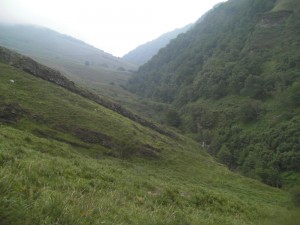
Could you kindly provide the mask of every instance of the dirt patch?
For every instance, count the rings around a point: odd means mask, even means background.
[[[112,138],[107,135],[100,132],[98,132],[82,128],[76,128],[73,132],[74,135],[78,138],[84,142],[92,144],[99,144],[105,147],[109,148],[113,148],[113,143]]]
[[[31,132],[34,134],[39,137],[44,138],[50,139],[65,143],[73,146],[76,147],[89,148],[87,147],[89,146],[78,143],[67,140],[59,137],[59,133],[55,131],[51,130],[45,130],[35,129]]]
[[[5,104],[1,106],[0,107],[0,121],[5,122],[12,123],[16,122],[21,118],[27,114],[29,113],[18,104]]]
[[[136,153],[136,156],[144,157],[149,158],[159,158],[159,154],[161,151],[161,150],[150,145],[141,145],[138,149]]]

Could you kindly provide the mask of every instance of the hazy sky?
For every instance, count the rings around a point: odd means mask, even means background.
[[[11,23],[27,23],[41,25],[55,30],[62,33],[75,37],[116,56],[122,56],[139,45],[154,39],[164,33],[196,21],[201,15],[213,7],[215,4],[225,0],[120,0],[0,0],[0,22]]]

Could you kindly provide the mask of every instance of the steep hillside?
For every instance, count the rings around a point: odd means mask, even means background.
[[[41,78],[47,81],[51,82],[68,90],[79,95],[97,103],[126,117],[136,122],[155,130],[160,133],[167,135],[171,137],[177,137],[173,133],[163,129],[133,113],[120,105],[103,97],[101,97],[92,92],[85,89],[80,88],[61,74],[60,72],[47,67],[40,64],[30,58],[11,51],[5,48],[0,47],[0,62],[5,63],[22,70],[37,77]]]
[[[289,196],[283,191],[264,185],[257,181],[245,178],[231,172],[216,162],[193,141],[178,134],[174,137],[160,133],[112,110],[75,92],[78,89],[58,72],[31,61],[26,57],[17,60],[18,64],[13,60],[20,56],[14,53],[4,54],[2,49],[1,60],[5,61],[9,58],[10,64],[0,63],[0,206],[0,223],[8,225],[69,224],[160,224],[168,225],[185,224],[281,224],[281,220],[286,222],[290,220],[292,225],[296,220],[291,213]],[[36,66],[28,66],[30,62]],[[36,68],[34,73],[31,68]]]
[[[209,152],[217,157],[231,169],[239,171],[248,176],[256,178],[275,186],[286,184],[288,179],[293,184],[299,183],[300,161],[300,107],[300,76],[300,15],[299,11],[300,5],[297,0],[229,0],[208,13],[203,20],[196,24],[194,28],[175,39],[150,61],[140,68],[136,75],[128,83],[127,88],[141,96],[150,98],[160,102],[169,103],[172,110],[167,113],[167,122],[189,133],[206,147]]]
[[[172,39],[176,38],[179,34],[184,33],[194,25],[190,24],[182,28],[176,29],[167,33],[162,35],[156,39],[149,42],[145,44],[139,46],[122,57],[124,59],[130,62],[134,63],[138,65],[142,65],[151,59],[154,55],[158,53],[160,49],[166,46]]]
[[[39,62],[51,67],[58,69],[71,79],[85,86],[88,86],[96,89],[103,94],[111,96],[118,91],[122,91],[119,86],[125,83],[130,75],[129,71],[134,70],[137,68],[136,66],[93,47],[81,41],[46,28],[27,25],[20,25],[12,26],[0,25],[0,45],[31,57]]]

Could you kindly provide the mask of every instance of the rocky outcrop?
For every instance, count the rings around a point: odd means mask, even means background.
[[[40,64],[30,58],[11,51],[2,47],[0,47],[0,61],[7,64],[20,69],[28,73],[61,86],[73,91],[76,90],[75,84],[62,75],[60,72]]]

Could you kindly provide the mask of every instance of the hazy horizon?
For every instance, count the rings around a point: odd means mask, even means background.
[[[103,3],[99,1],[91,0],[80,1],[60,0],[47,0],[43,1],[33,0],[0,0],[1,5],[0,12],[0,23],[11,24],[27,24],[45,27],[81,40],[93,46],[116,56],[121,57],[138,46],[152,40],[165,33],[194,22],[215,5],[224,0],[212,0],[208,2],[201,2],[194,0],[189,0],[169,3],[156,0],[154,1],[139,1],[131,0],[124,2],[113,0]]]

